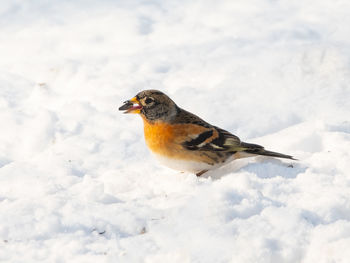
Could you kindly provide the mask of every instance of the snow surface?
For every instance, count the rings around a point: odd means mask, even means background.
[[[169,1],[160,0],[44,1],[1,0],[0,13],[0,262],[297,262],[350,262],[350,15],[350,2],[346,0],[305,0]],[[151,88],[163,90],[182,107],[195,113],[209,122],[237,134],[242,140],[263,145],[268,149],[294,155],[299,162],[262,158],[240,160],[198,179],[195,175],[173,171],[158,164],[147,150],[143,139],[141,118],[134,115],[122,115],[117,109],[123,102],[142,90]]]

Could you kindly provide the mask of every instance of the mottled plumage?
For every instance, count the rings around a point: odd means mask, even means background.
[[[294,159],[292,156],[266,150],[260,145],[241,142],[239,138],[227,131],[212,125],[206,122],[197,116],[179,107],[165,94],[157,90],[146,90],[139,93],[133,98],[120,107],[119,110],[125,110],[125,113],[136,113],[140,114],[144,122],[144,132],[147,145],[162,163],[172,168],[183,171],[187,171],[195,173],[199,176],[205,172],[221,166],[226,163],[235,159],[257,155],[262,155],[281,158]]]

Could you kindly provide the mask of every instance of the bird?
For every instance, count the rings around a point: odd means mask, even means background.
[[[125,101],[119,110],[128,113],[138,114],[142,117],[144,126],[144,135],[146,144],[151,151],[162,164],[178,171],[193,173],[200,176],[208,171],[216,169],[236,159],[261,155],[266,156],[296,160],[293,156],[267,150],[261,145],[243,142],[235,135],[223,129],[208,123],[196,115],[179,107],[171,98],[164,93],[158,90],[143,90],[129,100]]]

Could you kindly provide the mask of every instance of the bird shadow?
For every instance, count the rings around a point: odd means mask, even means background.
[[[218,180],[227,175],[237,172],[246,172],[255,174],[258,177],[264,179],[277,177],[279,176],[285,178],[296,178],[298,174],[305,172],[306,168],[302,164],[295,161],[287,160],[289,161],[266,157],[260,156],[259,157],[240,159],[234,161],[220,168],[215,170],[209,171],[200,177],[207,178],[211,178],[214,180]]]

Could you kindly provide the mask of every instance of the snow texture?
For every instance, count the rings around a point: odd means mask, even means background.
[[[297,1],[278,0],[224,1],[118,0],[86,1],[2,0],[0,10],[0,262],[238,262],[343,263],[350,262],[350,68],[350,1],[311,0]],[[263,145],[268,149],[294,155],[300,161],[290,161],[259,157],[236,161],[199,179],[193,174],[176,172],[160,165],[155,161],[145,146],[141,119],[135,115],[123,115],[116,109],[142,89],[161,89],[181,106],[206,120],[239,136],[242,140]]]

